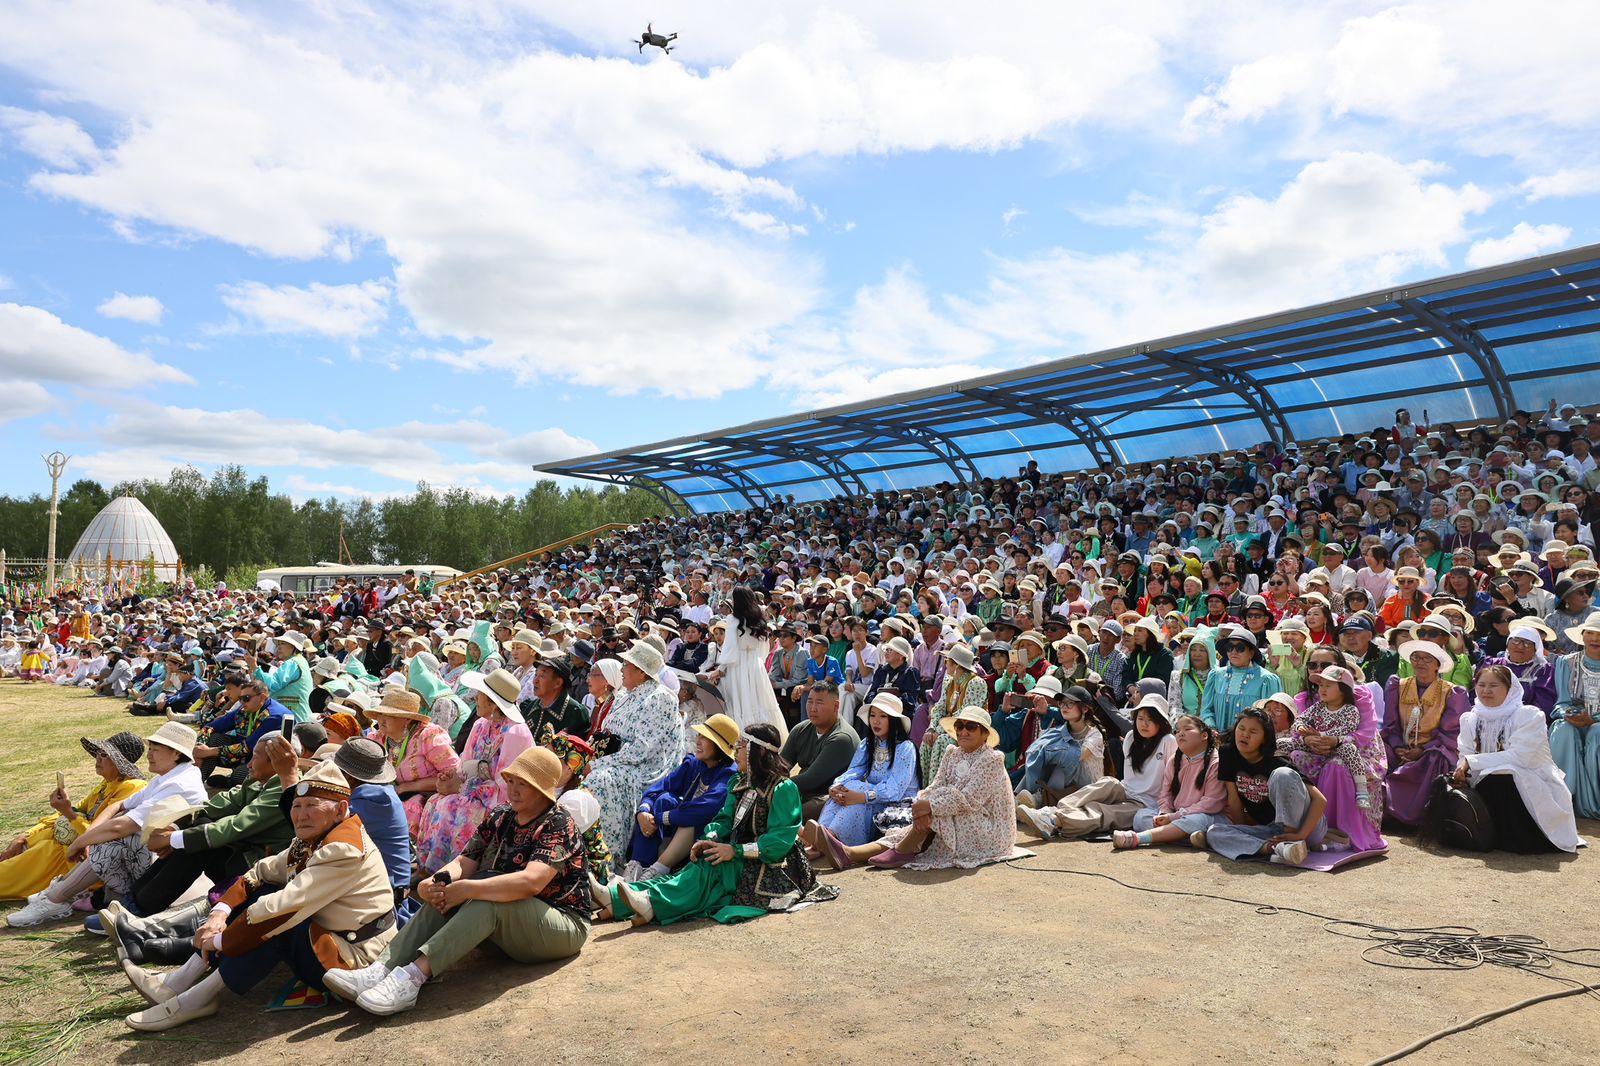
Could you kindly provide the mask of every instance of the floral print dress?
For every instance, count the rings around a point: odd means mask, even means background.
[[[584,783],[600,802],[602,832],[607,840],[625,841],[631,839],[631,828],[637,807],[646,787],[674,768],[681,759],[684,743],[683,721],[674,695],[652,678],[617,696],[613,707],[605,719],[605,730],[623,741],[618,751],[595,759]]]
[[[533,737],[525,724],[504,719],[493,720],[480,717],[473,726],[460,765],[464,780],[459,792],[451,795],[436,794],[427,801],[417,833],[417,862],[429,874],[441,868],[461,853],[488,811],[507,802],[507,792],[499,773],[523,751],[533,746]]]
[[[388,739],[384,741],[389,760],[396,767],[396,789],[407,783],[436,777],[459,768],[460,761],[447,732],[436,723],[413,723],[402,740]],[[425,793],[403,793],[405,797],[403,802],[409,831],[414,842],[418,839],[425,805],[432,795]]]
[[[917,796],[928,801],[932,808],[933,839],[925,851],[905,867],[909,869],[973,868],[1009,857],[1015,848],[1016,824],[1013,794],[1001,752],[985,746],[970,754],[952,746],[942,758],[936,779]],[[898,845],[910,831],[910,826],[886,833],[882,841],[892,847]]]

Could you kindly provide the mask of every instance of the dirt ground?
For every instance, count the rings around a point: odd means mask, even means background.
[[[262,1013],[281,981],[272,978],[243,1001],[230,996],[222,1014],[161,1037],[136,1037],[116,1017],[139,1007],[103,941],[59,927],[42,932],[0,930],[0,1024],[11,1032],[72,1031],[61,1058],[93,1063],[480,1061],[602,1064],[659,1061],[842,1063],[929,1061],[958,1063],[1197,1062],[1363,1063],[1397,1050],[1430,1031],[1559,986],[1539,976],[1487,967],[1465,972],[1388,970],[1362,962],[1364,943],[1325,932],[1318,920],[1208,899],[1135,892],[1101,879],[1038,871],[1050,867],[1107,873],[1144,888],[1213,893],[1393,926],[1468,925],[1486,933],[1531,933],[1560,948],[1600,944],[1600,912],[1590,904],[1599,856],[1528,858],[1431,853],[1393,837],[1389,856],[1329,874],[1226,861],[1185,848],[1117,854],[1101,843],[1046,843],[1023,837],[1037,858],[972,872],[824,874],[843,889],[837,901],[735,927],[700,922],[666,928],[597,927],[581,955],[560,965],[522,968],[487,950],[425,989],[418,1010],[381,1021],[340,1005],[317,1011]],[[1410,1063],[1479,1062],[1594,1063],[1600,1040],[1600,1003],[1582,996],[1541,1005],[1440,1042],[1406,1060]],[[50,1042],[7,1040],[0,1065],[50,1060]],[[0,739],[19,740],[11,689],[0,695]],[[1600,982],[1600,972],[1563,967],[1560,973]],[[1581,823],[1586,838],[1600,838],[1600,823]]]

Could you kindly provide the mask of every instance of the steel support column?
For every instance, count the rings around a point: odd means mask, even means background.
[[[742,497],[751,508],[771,506],[774,501],[763,485],[756,481],[737,467],[720,461],[704,459],[686,459],[657,455],[632,455],[620,457],[623,461],[634,463],[641,468],[633,473],[645,474],[653,466],[663,467],[690,475],[721,480]]]
[[[1188,372],[1202,381],[1213,382],[1226,388],[1237,395],[1250,407],[1262,424],[1270,440],[1280,448],[1293,439],[1293,433],[1282,409],[1265,388],[1250,375],[1223,366],[1210,364],[1187,355],[1163,350],[1149,350],[1135,349],[1136,354],[1171,367]]]
[[[1454,346],[1474,362],[1488,387],[1495,404],[1497,417],[1503,422],[1511,418],[1516,406],[1510,381],[1495,349],[1481,333],[1447,313],[1432,308],[1416,298],[1401,298],[1396,302],[1422,325]]]

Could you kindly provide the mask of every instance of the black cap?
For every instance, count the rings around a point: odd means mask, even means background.
[[[1371,620],[1364,616],[1359,614],[1350,617],[1339,626],[1339,633],[1355,631],[1370,633],[1375,633],[1374,625]]]

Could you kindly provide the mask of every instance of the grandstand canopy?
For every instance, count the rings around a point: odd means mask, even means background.
[[[760,506],[785,495],[806,500],[1013,474],[1031,458],[1047,471],[1072,470],[1332,436],[1390,424],[1396,407],[1409,406],[1418,422],[1425,407],[1434,423],[1507,420],[1516,409],[1542,410],[1551,397],[1591,399],[1600,391],[1600,244],[1131,346],[1071,357],[993,375],[684,438],[538,465],[540,471],[616,484],[660,483],[700,512]]]

